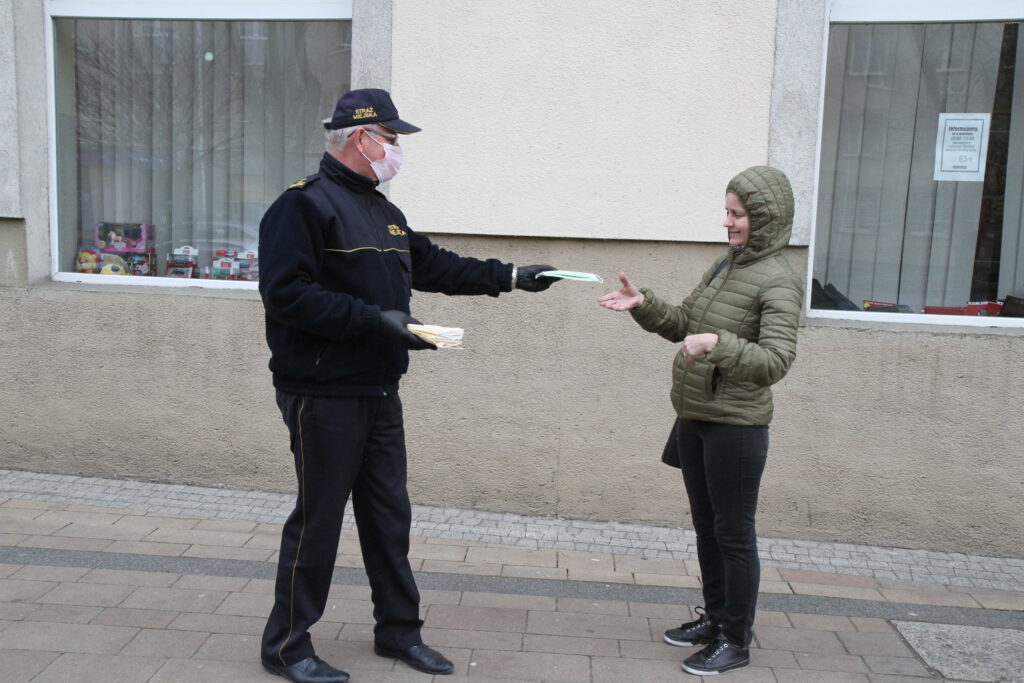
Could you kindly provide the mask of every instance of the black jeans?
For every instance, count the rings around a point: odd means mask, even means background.
[[[751,641],[760,577],[760,572],[755,525],[755,516],[760,482],[766,461],[768,445],[768,426],[745,426],[679,419],[675,424],[677,448],[697,539],[698,558],[701,570],[705,609],[712,620],[721,625],[723,634],[730,643],[746,647]]]
[[[301,395],[277,391],[277,401],[290,432],[298,486],[296,504],[283,529],[273,607],[262,638],[263,660],[287,666],[314,654],[308,629],[321,618],[327,603],[346,503],[351,495],[360,544],[374,607],[375,643],[397,650],[421,643],[418,591],[408,559],[411,507],[406,488],[407,470],[402,408],[398,394],[382,397],[340,397]]]

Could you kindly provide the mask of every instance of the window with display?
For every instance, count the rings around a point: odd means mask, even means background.
[[[1024,314],[1024,230],[1024,39],[1017,21],[905,23],[833,23],[829,30],[812,273],[811,314],[842,317],[853,311],[878,315],[879,319],[926,320],[933,316],[990,317],[1019,320]]]
[[[351,20],[281,21],[275,20],[135,19],[53,17],[58,245],[56,275],[74,272],[76,278],[109,281],[115,276],[221,281],[257,281],[258,224],[267,206],[291,183],[316,169],[324,149],[320,122],[350,83]]]

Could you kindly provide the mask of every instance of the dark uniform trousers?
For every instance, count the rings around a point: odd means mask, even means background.
[[[262,657],[267,661],[289,665],[315,654],[308,629],[321,618],[328,598],[346,503],[350,493],[365,567],[371,589],[375,622],[375,642],[389,648],[407,648],[421,643],[418,592],[408,559],[411,508],[407,491],[407,469],[401,401],[396,393],[380,397],[344,397],[301,395],[277,391],[277,401],[289,430],[298,484],[296,505],[283,528],[273,607],[262,639]]]

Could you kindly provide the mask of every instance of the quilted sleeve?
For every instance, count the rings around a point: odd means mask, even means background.
[[[646,288],[640,288],[645,298],[644,304],[637,308],[630,311],[631,316],[646,331],[655,333],[672,342],[679,342],[685,337],[689,316],[690,307],[687,303],[692,303],[693,293],[679,306],[671,305]]]

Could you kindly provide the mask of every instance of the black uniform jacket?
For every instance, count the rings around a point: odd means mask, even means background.
[[[411,289],[449,294],[497,294],[510,290],[512,266],[493,259],[484,261],[458,255],[435,246],[427,237],[411,231],[402,212],[376,190],[377,182],[354,172],[326,153],[319,172],[295,183],[272,204],[261,221],[259,248],[260,277],[259,288],[265,309],[266,334],[271,353],[270,367],[276,388],[291,392],[324,395],[380,395],[397,390],[398,381],[408,366],[408,350],[384,341],[379,332],[381,311],[394,309],[409,312]]]

